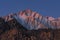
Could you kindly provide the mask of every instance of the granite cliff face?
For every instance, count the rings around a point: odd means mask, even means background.
[[[25,10],[21,11],[15,14],[10,14],[7,16],[3,17],[5,20],[6,21],[12,20],[14,18],[22,25],[27,29],[29,30],[33,30],[44,29],[49,29],[47,28],[51,29],[49,28],[54,29],[60,29],[60,18],[55,18],[46,16],[46,17],[39,14],[39,13],[29,10]]]
[[[48,17],[43,16],[36,12],[29,10],[23,10],[25,11],[20,11],[22,12],[18,13],[16,17],[19,17],[17,18],[20,23],[19,19],[24,21],[21,21],[23,26],[24,26],[28,29],[32,30],[32,29],[36,30],[41,29],[45,29],[49,28],[54,29],[59,29],[60,27],[60,19],[58,18],[49,17],[47,16]],[[27,24],[27,25],[26,26],[26,24]]]
[[[57,18],[55,18],[46,16],[46,17],[41,15],[41,14],[38,13],[30,10],[25,10],[21,11],[15,14],[10,14],[6,16],[0,17],[0,40],[60,40],[60,18],[55,19]]]

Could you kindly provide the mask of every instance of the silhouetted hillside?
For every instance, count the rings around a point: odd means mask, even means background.
[[[21,25],[21,24],[16,21],[16,19],[11,20],[7,22],[4,21],[4,19],[0,18],[0,40],[60,40],[60,30],[55,29],[57,30],[47,29],[32,30],[28,30]]]

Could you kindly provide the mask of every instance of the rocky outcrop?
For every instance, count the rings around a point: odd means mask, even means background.
[[[56,18],[58,19],[51,17],[47,17],[49,16],[45,17],[37,13],[30,10],[25,10],[23,11],[18,12],[20,13],[14,14],[10,14],[6,16],[0,17],[0,40],[60,40],[60,18]]]
[[[9,21],[13,19],[14,17],[17,21],[18,22],[23,25],[23,26],[29,30],[33,30],[44,29],[50,29],[48,28],[55,29],[60,29],[60,18],[55,18],[46,16],[46,17],[41,15],[41,14],[38,13],[28,9],[29,10],[24,10],[19,12],[15,14],[10,14],[6,16],[1,17],[6,21]]]
[[[49,29],[47,28],[55,29],[59,29],[60,27],[60,22],[59,18],[48,17],[47,15],[47,17],[43,16],[36,12],[29,10],[25,10],[23,11],[22,11],[17,14],[15,15],[17,16],[14,16],[16,20],[20,23],[26,28],[29,30],[33,30],[44,29]]]

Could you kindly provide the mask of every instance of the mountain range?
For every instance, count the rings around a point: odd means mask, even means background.
[[[33,30],[44,29],[60,29],[60,18],[55,18],[51,16],[52,17],[47,16],[43,16],[39,13],[36,12],[29,9],[25,10],[24,10],[14,14],[9,14],[8,16],[4,16],[2,17],[6,22],[13,19],[14,18],[22,25],[27,29],[29,30]]]
[[[47,16],[43,16],[39,13],[33,11],[29,9],[25,10],[24,10],[17,13],[13,13],[5,16],[0,17],[0,40],[60,40],[60,18],[56,18]]]

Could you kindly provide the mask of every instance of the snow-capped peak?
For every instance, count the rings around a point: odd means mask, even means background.
[[[56,18],[58,19],[52,17],[48,17],[47,15],[47,17],[43,16],[36,12],[29,10],[24,10],[22,11],[18,12],[20,13],[14,14],[9,14],[8,16],[2,17],[7,21],[9,21],[13,19],[14,18],[21,24],[26,28],[29,30],[33,30],[44,29],[49,29],[47,28],[55,29],[59,29],[60,27],[60,18]],[[58,20],[58,21],[57,22],[57,20]]]
[[[43,16],[36,12],[29,10],[25,10],[20,12],[19,12],[17,16],[16,17],[19,23],[20,23],[26,28],[30,30],[34,29],[37,30],[35,29],[40,29],[49,28],[56,29],[55,24],[56,23],[58,22],[54,22],[52,22],[56,19],[52,17],[48,17],[48,18]],[[53,25],[51,24],[53,23]]]

